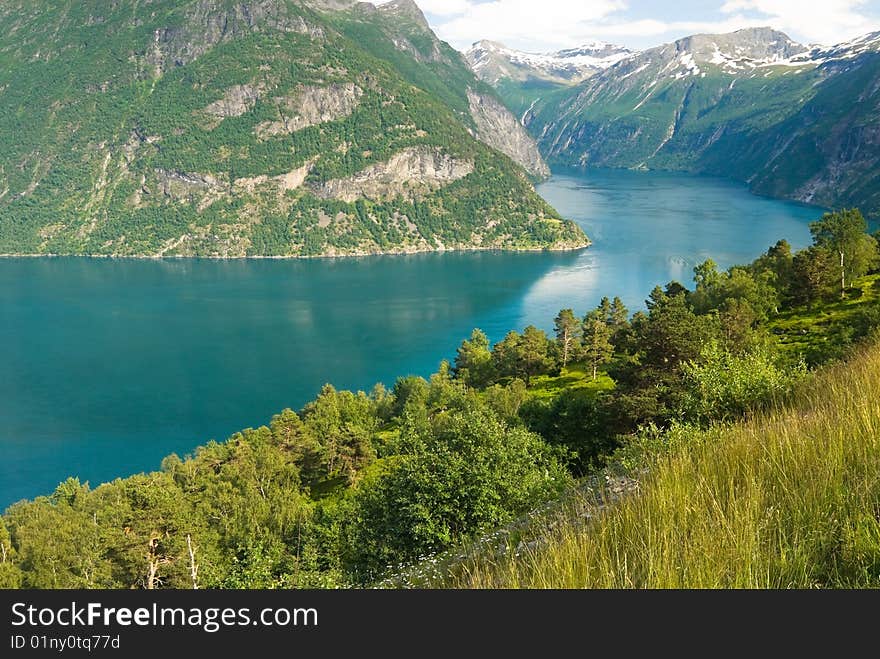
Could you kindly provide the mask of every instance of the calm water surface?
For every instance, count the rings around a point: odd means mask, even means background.
[[[620,295],[631,309],[640,308],[653,285],[675,279],[690,283],[692,267],[710,256],[723,266],[751,260],[782,236],[798,248],[810,242],[807,224],[821,213],[815,208],[751,196],[740,185],[691,176],[617,171],[555,176],[538,189],[562,214],[579,222],[596,244],[588,251],[559,254],[477,253],[312,261],[246,261],[55,259],[0,259],[0,508],[24,497],[48,493],[69,474],[94,483],[157,468],[163,455],[186,452],[210,439],[222,440],[238,429],[261,425],[284,407],[300,408],[328,381],[340,388],[369,389],[377,380],[390,384],[400,374],[428,375],[477,326],[497,340],[510,329],[532,324],[550,330],[555,313],[564,306],[583,313],[604,295]]]

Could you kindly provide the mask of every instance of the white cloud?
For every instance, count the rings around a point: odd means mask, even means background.
[[[721,33],[743,28],[769,25],[790,34],[794,39],[809,43],[838,43],[880,28],[879,11],[865,0],[718,0],[714,10],[706,13],[707,20],[685,20],[685,11],[666,3],[654,3],[655,15],[634,19],[625,0],[415,0],[429,16],[440,37],[463,49],[479,39],[493,39],[524,50],[546,50],[574,46],[597,38],[636,47],[654,45],[693,33]]]
[[[746,12],[759,15],[768,23],[799,38],[809,41],[831,45],[879,28],[877,18],[871,18],[864,13],[866,0],[821,0],[817,1],[797,0],[729,0],[720,8],[723,13]]]
[[[450,4],[467,5],[454,13],[444,8],[442,16],[449,16],[448,20],[441,21],[437,26],[440,35],[457,46],[464,46],[481,39],[488,38],[521,47],[527,44],[557,44],[561,46],[575,45],[583,41],[587,26],[594,25],[627,7],[622,0],[494,0],[479,3],[472,0],[451,0]],[[448,0],[417,0],[425,12],[434,13],[429,7],[435,5],[445,5]]]
[[[417,3],[424,12],[433,14],[437,16],[452,16],[461,14],[466,12],[473,3],[468,0],[418,0]]]
[[[611,23],[593,26],[593,33],[600,38],[606,39],[628,37],[650,37],[674,34],[685,36],[702,33],[716,33],[721,34],[749,27],[759,27],[767,25],[767,21],[738,16],[727,20],[715,21],[676,21],[668,22],[652,19],[646,19],[629,22]]]

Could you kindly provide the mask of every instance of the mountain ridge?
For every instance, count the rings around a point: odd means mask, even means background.
[[[500,94],[538,141],[543,155],[551,162],[561,166],[677,170],[725,176],[749,183],[755,192],[826,206],[855,205],[871,216],[880,216],[880,180],[873,173],[880,162],[880,138],[873,127],[880,118],[876,94],[880,79],[880,31],[833,46],[806,46],[771,28],[752,28],[721,35],[695,35],[633,54],[576,84],[519,86],[503,79],[495,84]]]
[[[486,40],[475,42],[464,54],[474,72],[484,81],[494,85],[504,78],[511,78],[525,82],[530,79],[541,80],[563,84],[577,83],[633,54],[631,50],[603,42],[593,42],[579,47],[560,50],[552,53],[531,53],[508,48],[502,43]]]

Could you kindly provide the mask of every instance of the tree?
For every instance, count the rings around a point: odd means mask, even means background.
[[[514,331],[509,332],[503,340],[495,345],[493,352],[493,362],[498,373],[506,377],[521,377],[529,387],[532,378],[536,375],[550,372],[554,364],[553,360],[550,356],[550,348],[551,344],[545,332],[533,326],[528,326],[521,335]]]
[[[564,447],[567,454],[569,468],[578,476],[586,474],[601,464],[603,458],[611,453],[615,445],[615,433],[611,431],[602,397],[583,389],[567,389],[550,399],[532,397],[521,406],[519,416],[528,429],[541,435],[549,445]]]
[[[111,568],[100,529],[92,516],[63,502],[53,504],[48,498],[42,497],[34,501],[19,503],[8,509],[4,519],[9,531],[17,556],[17,565],[23,574],[22,585],[27,588],[47,589],[96,588],[115,586],[111,574]]]
[[[629,325],[629,315],[628,310],[619,297],[615,296],[612,302],[607,296],[602,298],[597,308],[600,315],[606,322],[611,329],[613,338],[616,340],[620,335]]]
[[[429,425],[405,422],[401,430],[401,453],[383,465],[383,470],[370,473],[353,493],[342,524],[342,553],[347,568],[357,582],[368,583],[383,575],[391,567],[442,551],[461,542],[481,530],[495,528],[560,492],[571,481],[551,449],[536,435],[522,428],[510,428],[485,406],[477,403],[469,409],[455,411],[441,421]]]
[[[754,262],[751,267],[752,274],[757,275],[764,273],[773,273],[773,285],[780,295],[790,289],[793,269],[793,261],[794,255],[790,244],[785,240],[780,240],[763,255]]]
[[[523,331],[518,348],[518,364],[520,373],[524,376],[526,384],[530,385],[533,376],[550,372],[554,365],[553,360],[550,356],[550,342],[545,332],[533,326],[529,326]]]
[[[495,371],[499,377],[515,377],[518,372],[518,361],[519,347],[521,336],[518,332],[512,330],[500,341],[495,344],[492,351],[492,361]]]
[[[373,403],[362,391],[357,394],[346,391],[338,391],[330,385],[325,385],[317,399],[303,409],[304,425],[320,443],[322,459],[330,478],[344,476],[349,483],[353,483],[358,473],[376,457],[371,441],[380,424],[373,411]],[[395,394],[400,398],[399,389],[405,378],[401,378],[395,386]],[[425,395],[427,391],[427,385],[422,379]]]
[[[460,380],[470,387],[477,388],[482,388],[490,384],[492,377],[492,357],[489,340],[485,333],[478,329],[474,329],[469,340],[463,341],[456,354],[453,372],[456,378]]]
[[[627,308],[619,297],[615,296],[612,301],[608,317],[609,324],[614,335],[615,341],[619,334],[629,326],[629,312]]]
[[[756,346],[747,352],[737,355],[725,350],[715,342],[704,346],[700,359],[683,364],[682,371],[687,390],[679,412],[682,417],[702,423],[741,419],[747,413],[788,392],[795,383],[807,373],[803,363],[791,367],[781,366],[778,353],[768,346]]]
[[[834,253],[839,259],[840,296],[845,298],[846,282],[863,275],[873,266],[877,259],[877,243],[866,234],[868,226],[860,211],[856,209],[845,209],[840,211],[824,214],[820,220],[811,224],[810,229],[815,245]]]
[[[749,306],[757,320],[765,320],[771,312],[779,307],[778,292],[773,283],[776,277],[774,273],[768,270],[755,271],[744,267],[732,267],[727,272],[719,273],[716,265],[712,260],[708,260],[694,268],[695,290],[688,295],[688,300],[696,314],[701,315],[727,309],[735,302],[743,303]]]
[[[279,414],[273,417],[269,427],[275,442],[280,449],[285,452],[299,469],[301,479],[306,483],[314,483],[325,477],[326,473],[322,466],[322,451],[320,443],[313,434],[308,431],[299,416],[290,409],[286,409]]]
[[[718,298],[720,294],[722,275],[718,272],[716,263],[710,258],[693,268],[696,287],[689,300],[697,313],[704,313],[717,308],[719,302]]]
[[[717,314],[696,315],[688,303],[688,294],[680,291],[678,285],[667,289],[655,288],[647,301],[648,313],[639,312],[634,315],[625,346],[627,353],[617,360],[611,373],[618,386],[610,403],[613,410],[609,417],[617,432],[626,433],[647,422],[667,423],[679,407],[678,402],[684,392],[681,375],[681,363],[699,358],[703,344],[719,336],[719,322]]]
[[[754,327],[759,321],[752,306],[743,299],[732,298],[725,302],[723,310],[718,314],[721,332],[727,348],[733,352],[738,352],[748,348],[752,344],[756,333]]]
[[[797,253],[793,258],[791,284],[789,295],[794,303],[810,305],[822,298],[833,285],[834,271],[835,266],[832,255],[827,249],[816,246],[812,246]]]
[[[642,363],[670,371],[675,371],[682,362],[698,358],[704,343],[717,333],[717,320],[712,316],[698,316],[688,304],[687,295],[682,293],[669,296],[656,287],[647,302],[649,313],[640,317],[637,325],[634,321],[634,332],[635,342],[642,356]]]
[[[576,318],[572,309],[562,309],[555,319],[555,329],[557,345],[562,356],[562,367],[565,368],[574,354],[576,354],[582,334],[582,327]]]
[[[11,541],[8,531],[2,518],[0,518],[0,589],[13,589],[21,587],[22,577],[21,571],[15,563],[16,553]]]
[[[395,417],[402,417],[407,409],[416,408],[423,408],[426,406],[429,392],[429,384],[425,379],[417,376],[407,376],[398,378],[393,388],[394,404],[392,408],[392,415]]]
[[[612,330],[600,308],[591,312],[585,317],[583,325],[584,347],[588,362],[592,369],[592,380],[597,380],[598,370],[600,366],[610,361],[614,353],[614,347],[611,342]]]

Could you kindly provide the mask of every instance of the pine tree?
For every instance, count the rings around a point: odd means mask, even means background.
[[[555,319],[555,324],[556,342],[562,356],[562,367],[565,368],[569,362],[577,353],[581,344],[582,329],[581,325],[576,318],[572,309],[562,309]]]
[[[456,354],[453,372],[456,378],[460,380],[470,387],[481,388],[489,384],[492,376],[492,354],[489,348],[490,343],[485,333],[478,329],[474,329],[469,340],[463,341]]]
[[[529,326],[523,331],[518,348],[518,364],[520,372],[525,376],[526,385],[530,385],[532,376],[548,373],[553,368],[553,361],[550,356],[550,342],[545,332],[533,326]]]
[[[601,304],[599,309],[591,312],[585,317],[583,327],[584,347],[588,362],[592,369],[592,380],[596,380],[598,376],[598,370],[600,366],[610,361],[613,356],[614,348],[611,342],[612,330],[608,323],[607,317],[603,314]]]

